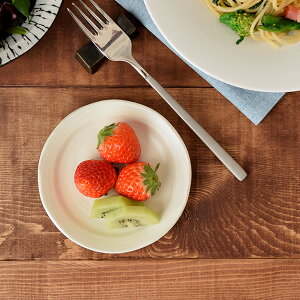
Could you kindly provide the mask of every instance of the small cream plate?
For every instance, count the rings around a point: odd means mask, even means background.
[[[73,112],[64,119],[60,123],[53,131],[46,142],[41,154],[38,169],[38,183],[41,200],[48,215],[59,230],[68,238],[81,246],[94,251],[106,253],[122,253],[136,250],[151,244],[165,235],[175,224],[183,212],[189,195],[191,180],[191,165],[189,155],[184,142],[171,124],[157,112],[143,105],[123,100],[104,100],[83,107]],[[85,197],[77,191],[73,179],[76,167],[82,161],[90,159],[101,159],[96,149],[98,131],[106,125],[120,121],[125,122],[133,127],[140,141],[142,149],[141,161],[149,162],[153,166],[160,162],[158,174],[162,184],[161,189],[151,198],[144,203],[157,212],[161,219],[159,224],[136,228],[112,229],[105,228],[103,220],[89,218],[94,199]]]

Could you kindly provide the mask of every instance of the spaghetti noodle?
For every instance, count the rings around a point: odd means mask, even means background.
[[[229,13],[241,11],[250,14],[254,16],[253,21],[250,28],[249,35],[252,39],[257,41],[261,40],[265,40],[273,46],[278,48],[283,45],[288,45],[296,43],[300,40],[300,30],[294,30],[283,32],[274,32],[261,29],[263,24],[262,20],[265,15],[278,16],[284,16],[287,6],[292,5],[293,7],[300,8],[300,0],[204,0],[209,8],[219,17],[224,14]]]

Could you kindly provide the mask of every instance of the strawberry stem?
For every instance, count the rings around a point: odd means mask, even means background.
[[[111,136],[113,135],[114,129],[118,126],[114,123],[109,125],[104,127],[104,128],[100,130],[97,136],[98,140],[97,147],[96,149],[98,149],[101,144],[103,144],[106,138],[106,137]]]
[[[161,182],[160,182],[157,174],[156,173],[157,169],[158,170],[160,164],[158,163],[153,170],[149,164],[145,165],[144,164],[144,169],[145,173],[141,173],[141,174],[145,179],[143,182],[146,187],[146,192],[151,191],[151,196],[153,196],[160,187],[161,186]]]

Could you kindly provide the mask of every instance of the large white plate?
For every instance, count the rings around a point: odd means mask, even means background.
[[[53,131],[45,144],[41,154],[38,170],[38,180],[40,196],[44,207],[48,215],[60,231],[72,241],[86,248],[103,253],[120,253],[135,250],[151,244],[167,233],[173,226],[183,212],[189,194],[191,179],[191,165],[187,150],[180,136],[168,121],[155,111],[145,106],[124,100],[105,100],[85,106],[68,115]],[[161,162],[158,172],[162,185],[156,195],[144,203],[161,215],[161,220],[159,224],[143,227],[118,230],[110,230],[105,228],[103,222],[90,218],[90,211],[94,200],[86,197],[79,193],[74,185],[73,178],[76,167],[80,162],[89,159],[101,159],[96,149],[98,131],[104,126],[119,121],[127,122],[133,127],[140,141],[142,149],[141,160],[154,164]]]
[[[300,90],[300,61],[299,57],[300,43],[292,46],[287,46],[280,49],[274,49],[265,42],[256,42],[247,37],[239,46],[234,43],[238,38],[237,34],[228,27],[218,21],[217,17],[213,14],[202,0],[144,0],[150,15],[161,32],[171,45],[190,63],[206,73],[222,81],[240,87],[260,91],[267,91],[280,92]]]

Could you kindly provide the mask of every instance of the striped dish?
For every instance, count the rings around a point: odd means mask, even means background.
[[[22,24],[22,26],[29,32],[25,35],[15,34],[11,35],[0,41],[0,66],[1,66],[17,58],[26,52],[34,46],[45,34],[52,24],[58,12],[62,2],[62,0],[36,0],[35,5],[30,14],[30,21]]]

